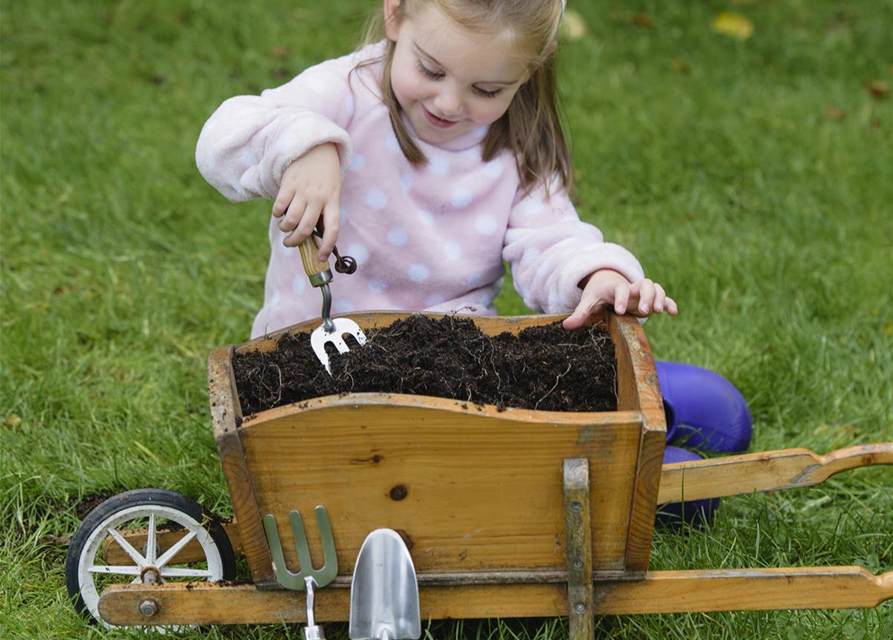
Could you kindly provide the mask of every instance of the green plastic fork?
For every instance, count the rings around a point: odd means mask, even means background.
[[[274,573],[280,585],[286,589],[300,591],[306,590],[305,579],[311,577],[319,588],[326,586],[336,577],[338,571],[337,558],[329,517],[324,506],[316,506],[315,512],[325,560],[323,567],[317,570],[313,567],[304,527],[303,518],[298,510],[290,511],[289,518],[301,569],[297,574],[289,570],[286,565],[282,546],[275,518],[271,513],[264,516],[263,523],[266,537],[272,557]]]

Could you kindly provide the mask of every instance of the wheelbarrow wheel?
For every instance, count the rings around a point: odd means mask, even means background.
[[[88,514],[72,539],[66,558],[65,572],[68,592],[77,611],[92,621],[110,629],[115,627],[100,618],[98,607],[101,590],[114,584],[161,583],[232,580],[235,576],[235,556],[230,542],[218,519],[196,502],[176,492],[152,488],[133,490],[116,495],[102,502]],[[162,633],[176,627],[158,627]]]

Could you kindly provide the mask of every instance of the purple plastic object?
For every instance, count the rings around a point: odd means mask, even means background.
[[[672,526],[677,526],[685,522],[692,524],[699,524],[711,520],[720,503],[720,498],[714,498],[678,503],[670,503],[658,506],[657,521]],[[697,453],[673,446],[666,446],[663,458],[663,464],[670,464],[698,460],[702,459]]]
[[[752,433],[752,420],[747,403],[736,387],[717,373],[693,365],[658,360],[656,368],[667,420],[667,442],[682,444],[687,448],[719,452],[744,452],[750,445]]]

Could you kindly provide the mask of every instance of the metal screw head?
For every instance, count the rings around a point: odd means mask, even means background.
[[[582,561],[580,560],[575,560],[573,563],[573,567],[576,569],[581,569],[583,565]]]
[[[581,614],[585,613],[586,609],[585,605],[582,603],[576,603],[575,607],[575,612],[579,614]]]
[[[572,502],[571,507],[571,509],[575,512],[580,512],[582,508],[582,507],[581,503],[574,501],[576,502]]]
[[[141,602],[139,606],[139,610],[142,615],[146,617],[152,617],[157,613],[158,607],[157,603],[153,600],[148,599]]]

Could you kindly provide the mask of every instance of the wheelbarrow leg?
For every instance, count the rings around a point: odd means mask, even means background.
[[[566,527],[566,555],[568,582],[569,640],[594,640],[593,590],[592,571],[592,533],[590,509],[590,495],[589,464],[586,458],[568,458],[563,461],[563,478]]]

